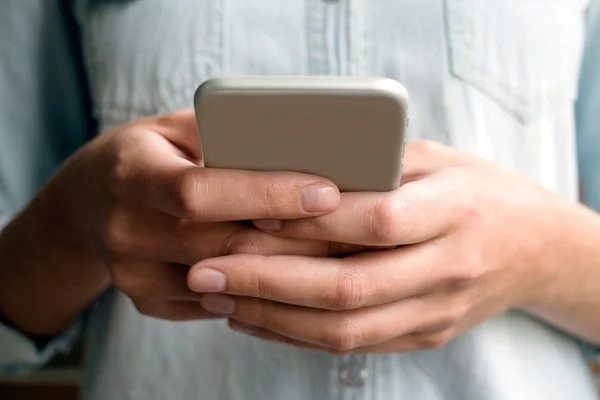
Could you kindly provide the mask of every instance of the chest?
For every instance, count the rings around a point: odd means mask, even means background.
[[[504,163],[540,180],[542,164],[552,162],[535,150],[546,141],[551,149],[561,145],[567,153],[573,148],[562,144],[572,142],[573,130],[571,107],[575,96],[583,34],[583,12],[588,0],[266,0],[260,1],[238,0],[78,0],[78,15],[82,30],[89,75],[100,125],[106,127],[137,117],[191,106],[194,89],[210,77],[226,75],[375,75],[397,79],[407,87],[411,95],[411,138],[425,137],[451,144]]]

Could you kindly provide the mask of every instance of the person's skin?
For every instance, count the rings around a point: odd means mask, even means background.
[[[52,335],[63,330],[112,283],[128,295],[144,315],[172,320],[184,320],[214,317],[200,306],[201,296],[187,288],[186,277],[189,266],[205,258],[238,253],[311,255],[326,256],[357,251],[362,248],[320,241],[281,239],[260,231],[250,223],[228,222],[261,218],[294,218],[314,216],[329,212],[338,206],[340,197],[338,190],[332,183],[322,178],[294,173],[265,173],[201,168],[199,143],[193,110],[140,120],[118,127],[96,138],[72,157],[31,203],[0,234],[0,312],[19,328],[32,335]]]
[[[492,163],[431,142],[417,142],[407,146],[404,184],[392,193],[342,193],[340,207],[325,216],[288,221],[256,220],[255,225],[278,237],[335,241],[365,245],[400,245],[394,249],[334,258],[280,255],[232,255],[203,260],[189,270],[188,285],[196,292],[215,292],[204,296],[201,304],[209,311],[229,318],[232,329],[264,339],[337,353],[360,352],[397,352],[439,347],[483,321],[508,309],[523,310],[592,343],[600,345],[600,217],[591,210],[543,189],[515,173]]]

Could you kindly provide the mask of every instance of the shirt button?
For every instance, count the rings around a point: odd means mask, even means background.
[[[339,371],[339,379],[342,384],[347,386],[360,387],[364,385],[367,378],[368,374],[367,368],[362,364],[355,361],[349,361],[341,365]]]

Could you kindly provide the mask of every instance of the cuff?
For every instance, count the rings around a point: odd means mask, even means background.
[[[34,370],[42,366],[57,354],[66,354],[71,350],[80,333],[82,322],[78,321],[73,324],[61,334],[53,337],[49,337],[38,340],[27,336],[13,327],[6,324],[0,324],[0,373],[15,374]]]

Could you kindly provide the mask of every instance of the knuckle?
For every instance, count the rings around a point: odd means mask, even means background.
[[[456,325],[458,321],[462,319],[466,312],[466,306],[464,306],[462,302],[454,301],[454,303],[450,302],[435,314],[430,324],[430,331],[438,331],[448,329]]]
[[[121,197],[124,195],[125,189],[127,186],[126,182],[128,181],[129,173],[129,167],[124,163],[122,156],[118,155],[117,154],[115,163],[112,168],[108,173],[107,182],[109,193],[116,197]]]
[[[250,304],[254,311],[250,314],[254,315],[252,319],[253,320],[252,324],[261,328],[269,330],[273,327],[277,325],[276,323],[274,309],[268,302],[262,301],[258,299],[251,299]]]
[[[225,240],[223,246],[224,252],[223,250],[224,255],[247,254],[257,255],[262,253],[261,241],[256,232],[248,230],[240,230],[228,236]]]
[[[282,202],[282,193],[286,193],[290,190],[284,183],[275,181],[267,181],[260,191],[260,196],[261,202],[263,207],[265,211],[276,209]]]
[[[331,310],[349,310],[359,308],[364,305],[368,297],[369,291],[365,283],[366,279],[364,273],[358,269],[343,267],[339,269],[333,289],[330,295],[324,301],[326,307]]]
[[[415,339],[419,348],[424,349],[430,350],[439,349],[445,346],[451,339],[452,335],[450,330],[441,331],[435,332],[430,333],[418,334]]]
[[[288,172],[272,172],[269,179],[261,179],[258,184],[253,185],[250,190],[251,197],[256,197],[258,206],[265,215],[269,217],[278,218],[285,216],[303,216],[307,214],[303,209],[299,198],[301,188],[294,177]]]
[[[474,188],[478,186],[476,183],[471,180],[468,176],[463,176],[466,174],[461,174],[458,179],[454,179],[453,181],[459,182],[460,188],[455,188],[454,193],[460,194],[460,197],[455,207],[456,215],[461,221],[466,222],[472,221],[478,219],[484,215],[481,206],[482,202],[478,198]]]
[[[442,146],[438,143],[432,140],[426,139],[421,139],[415,141],[410,144],[411,150],[416,152],[416,153],[425,155],[430,154],[434,152],[439,151]]]
[[[257,272],[253,281],[250,285],[250,292],[255,298],[260,299],[268,299],[272,298],[274,291],[271,282],[273,281],[272,274],[269,269],[264,266],[264,263],[259,263],[257,267]],[[272,314],[272,307],[267,306],[266,304],[262,304],[262,309],[267,311],[270,314]]]
[[[465,258],[459,265],[455,265],[452,270],[449,282],[449,287],[453,290],[459,291],[469,289],[485,275],[485,261],[480,257],[478,253],[474,251]]]
[[[402,213],[400,209],[401,205],[395,196],[388,195],[383,198],[375,208],[372,215],[371,226],[371,233],[378,244],[385,245],[392,245],[397,244],[399,238],[402,234],[403,227],[402,220]]]
[[[132,177],[132,161],[139,149],[140,136],[144,134],[139,128],[130,128],[120,132],[120,136],[113,136],[114,146],[112,152],[112,165],[107,174],[107,184],[109,193],[116,197],[123,197],[126,193],[129,187],[129,183]]]
[[[324,345],[336,352],[341,354],[349,352],[361,346],[364,341],[364,333],[355,320],[347,317],[343,317],[335,324],[325,331],[323,339]]]
[[[180,123],[181,119],[189,115],[190,111],[187,109],[182,109],[159,115],[156,118],[156,122],[158,125],[169,126],[176,125]]]
[[[448,327],[449,328],[456,325],[460,321],[467,315],[470,309],[470,302],[468,301],[466,296],[461,296],[452,303],[448,309],[449,314],[448,319],[449,322]]]
[[[119,207],[109,210],[104,229],[104,239],[106,247],[110,252],[118,254],[128,253],[133,248],[133,237],[130,233],[127,225],[125,214]]]
[[[286,229],[289,233],[294,235],[296,237],[300,238],[315,239],[319,237],[320,226],[318,217],[309,217],[299,220],[293,220],[286,225]],[[328,243],[334,243],[333,241]]]
[[[147,288],[142,279],[125,266],[115,266],[112,271],[112,282],[114,286],[131,298],[143,298],[147,297],[148,292]]]
[[[181,211],[183,217],[193,220],[203,214],[202,205],[202,199],[207,198],[211,194],[210,182],[197,174],[196,168],[191,167],[188,171],[182,174],[179,178],[175,180],[171,189],[171,196],[175,201]]]
[[[263,181],[259,184],[253,186],[251,196],[257,199],[257,206],[266,217],[280,218],[284,215],[302,215],[306,214],[302,211],[301,204],[298,200],[298,186],[290,180],[288,176],[278,173],[272,173],[272,179]]]

